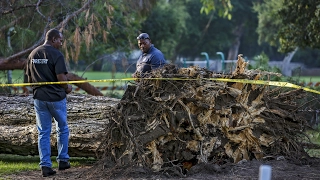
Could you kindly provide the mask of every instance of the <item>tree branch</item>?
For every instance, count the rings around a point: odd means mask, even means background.
[[[0,32],[1,32],[9,28],[10,27],[14,26],[16,23],[25,17],[27,16],[21,16],[17,18],[9,23],[5,25],[0,28]]]
[[[19,10],[25,8],[35,7],[38,5],[36,4],[24,4],[26,5],[10,8],[11,9],[1,11],[1,13],[0,14],[3,15],[9,14],[17,10]]]
[[[57,26],[56,27],[56,28],[62,30],[60,29],[64,29],[65,25],[70,21],[70,19],[76,16],[88,8],[89,6],[94,0],[88,0],[81,8],[69,15]]]
[[[40,12],[39,8],[40,4],[41,6],[42,0],[38,0],[38,2],[36,6],[36,9],[37,11],[40,15],[41,16],[46,20],[47,20],[45,16]],[[49,18],[48,21],[50,21]]]
[[[30,47],[24,50],[10,56],[4,59],[4,61],[9,61],[13,59],[17,59],[25,55],[26,54],[30,53],[31,51],[42,43],[44,42],[46,32],[49,27],[50,23],[50,19],[48,19],[48,21],[45,27],[44,26],[44,31],[40,39],[34,44]],[[81,8],[69,15],[58,25],[55,27],[54,28],[61,30],[59,31],[63,30],[66,25],[71,19],[79,14],[89,7],[89,5],[95,0],[88,0]],[[41,0],[39,0],[38,3],[40,2],[41,4]]]

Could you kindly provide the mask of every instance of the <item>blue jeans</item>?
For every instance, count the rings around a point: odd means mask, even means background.
[[[69,135],[69,130],[67,120],[67,113],[66,98],[62,99],[64,100],[53,102],[43,101],[34,99],[34,107],[36,114],[36,122],[38,133],[38,148],[40,159],[40,167],[44,166],[48,167],[52,167],[51,156],[51,143],[50,139],[52,124],[52,116],[56,124],[57,140],[57,148],[58,152],[57,161],[68,161],[69,159],[68,151]]]

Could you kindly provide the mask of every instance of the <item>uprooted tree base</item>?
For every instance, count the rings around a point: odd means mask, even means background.
[[[135,85],[129,86],[117,107],[117,113],[105,129],[105,137],[98,150],[103,153],[99,155],[100,161],[90,170],[90,174],[109,175],[118,168],[125,167],[145,167],[157,172],[161,172],[183,176],[199,163],[211,163],[221,166],[230,163],[237,163],[243,160],[261,160],[272,157],[283,156],[292,159],[297,159],[308,156],[302,144],[306,138],[305,133],[309,126],[305,114],[299,110],[307,107],[308,103],[302,105],[300,100],[307,95],[301,90],[289,89],[234,82],[222,82],[209,78],[221,78],[258,80],[274,74],[266,72],[244,70],[246,65],[241,56],[239,57],[236,70],[231,74],[217,74],[198,67],[183,68],[179,69],[173,65],[168,65],[151,73],[148,77],[137,81]],[[164,79],[160,80],[156,78],[175,78],[174,80]]]

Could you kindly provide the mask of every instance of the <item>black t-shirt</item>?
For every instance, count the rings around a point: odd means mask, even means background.
[[[28,61],[26,73],[29,78],[29,82],[33,83],[42,82],[58,82],[57,75],[62,73],[67,74],[67,71],[64,58],[61,52],[57,49],[49,45],[41,45],[32,51],[28,57]],[[53,84],[49,85],[43,85],[33,86],[33,98],[36,99],[53,102],[54,101],[59,101],[65,98],[66,94],[65,89],[58,84]]]

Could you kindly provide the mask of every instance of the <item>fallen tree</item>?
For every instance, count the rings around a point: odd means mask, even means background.
[[[168,65],[149,74],[148,78],[142,78],[130,85],[120,101],[111,101],[112,105],[106,103],[106,97],[83,96],[75,97],[68,95],[68,110],[71,133],[70,146],[70,153],[83,156],[92,156],[95,152],[100,161],[88,172],[87,177],[91,174],[98,174],[105,178],[115,167],[122,167],[134,165],[147,167],[155,171],[183,174],[193,166],[200,163],[211,163],[219,165],[227,163],[237,163],[243,160],[262,159],[279,156],[283,156],[296,159],[309,156],[304,150],[306,139],[306,131],[309,127],[306,113],[299,110],[307,108],[311,101],[302,103],[307,94],[302,90],[234,82],[221,82],[210,78],[244,79],[255,80],[279,74],[245,69],[246,65],[241,56],[239,57],[236,70],[231,74],[218,74],[199,67],[179,68],[173,65]],[[14,122],[14,119],[24,119],[29,125],[34,118],[32,114],[32,105],[27,109],[21,109],[21,101],[13,108],[5,107],[11,111],[0,113],[2,125],[0,140],[0,152],[5,151],[3,147],[11,147],[15,144],[11,151],[16,154],[26,152],[27,146],[21,146],[29,144],[36,148],[36,131],[31,129],[28,124],[20,134],[16,128],[23,125],[22,120],[14,126],[7,121]],[[2,104],[8,104],[14,102],[11,98]],[[23,113],[17,118],[13,115]],[[25,104],[31,104],[30,99]],[[13,132],[14,136],[9,134]]]
[[[300,104],[301,100],[307,94],[299,89],[290,89],[283,87],[278,88],[237,82],[223,82],[210,79],[215,78],[242,79],[256,80],[277,74],[252,70],[245,70],[246,63],[239,54],[236,70],[231,74],[217,74],[198,67],[178,68],[173,65],[168,65],[161,69],[154,71],[145,78],[139,80],[133,86],[129,86],[117,107],[117,112],[104,131],[104,139],[99,148],[99,157],[101,161],[91,171],[104,172],[106,176],[110,176],[110,169],[115,170],[114,166],[123,167],[134,165],[147,167],[155,171],[180,174],[184,173],[196,164],[210,162],[219,165],[229,162],[234,163],[244,160],[256,159],[261,160],[267,157],[283,156],[297,159],[308,156],[302,143],[306,138],[305,133],[309,126],[305,114],[298,110],[305,108],[308,104]],[[109,167],[109,170],[103,170]]]

